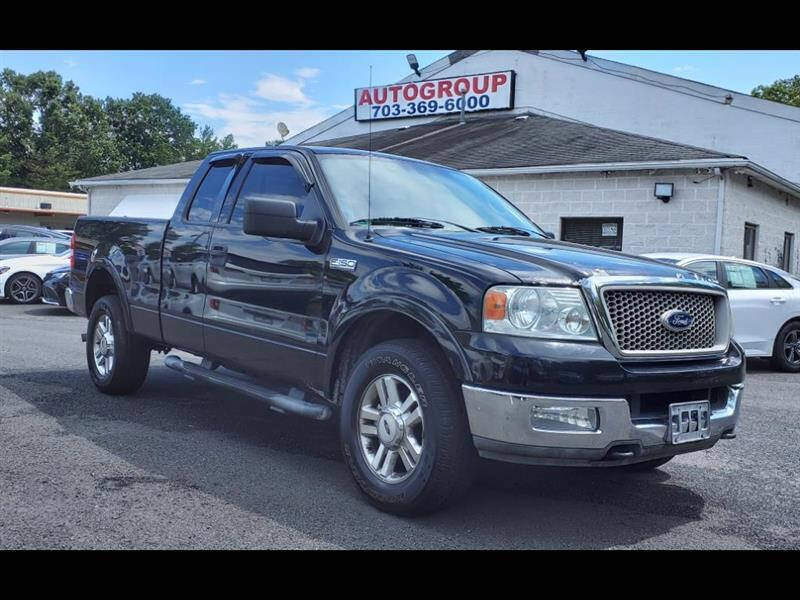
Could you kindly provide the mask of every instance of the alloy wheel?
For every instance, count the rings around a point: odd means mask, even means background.
[[[39,287],[38,283],[33,277],[26,275],[22,275],[13,279],[10,285],[9,291],[12,298],[20,303],[27,303],[35,299],[39,292]]]
[[[114,362],[114,340],[112,323],[110,317],[106,314],[102,314],[98,319],[95,325],[93,340],[94,362],[98,373],[101,377],[105,377],[111,372]]]

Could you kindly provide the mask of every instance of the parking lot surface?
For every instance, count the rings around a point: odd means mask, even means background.
[[[381,513],[362,500],[341,460],[334,425],[276,414],[255,400],[188,380],[163,367],[163,355],[154,354],[149,376],[141,391],[127,398],[98,394],[89,378],[81,336],[87,321],[62,309],[41,305],[24,307],[0,302],[0,548],[417,548],[421,549],[538,548],[800,548],[800,376],[773,372],[765,362],[750,361],[737,438],[706,451],[680,456],[652,473],[623,473],[612,470],[558,469],[482,463],[479,481],[463,502],[442,512],[416,519],[404,519]]]

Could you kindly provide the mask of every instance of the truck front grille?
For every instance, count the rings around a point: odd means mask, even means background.
[[[666,353],[684,351],[708,351],[715,347],[716,337],[715,297],[711,294],[698,292],[646,289],[611,289],[603,291],[603,298],[619,351],[631,353],[647,352]],[[674,309],[685,311],[694,318],[690,327],[684,331],[670,331],[661,322],[663,314]]]

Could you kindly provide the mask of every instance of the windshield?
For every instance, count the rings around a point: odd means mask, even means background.
[[[414,161],[373,156],[371,162],[371,181],[367,178],[370,171],[369,157],[365,155],[321,154],[317,156],[340,209],[347,222],[354,225],[366,226],[368,215],[373,221],[397,217],[429,220],[439,222],[446,228],[509,227],[544,236],[544,232],[508,201],[477,179],[458,171]],[[368,189],[371,196],[371,209],[367,207]]]

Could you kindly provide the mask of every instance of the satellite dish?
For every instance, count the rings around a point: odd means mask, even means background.
[[[285,123],[283,122],[278,122],[277,125],[277,130],[280,135],[282,140],[286,137],[285,136],[289,134],[289,130]]]

